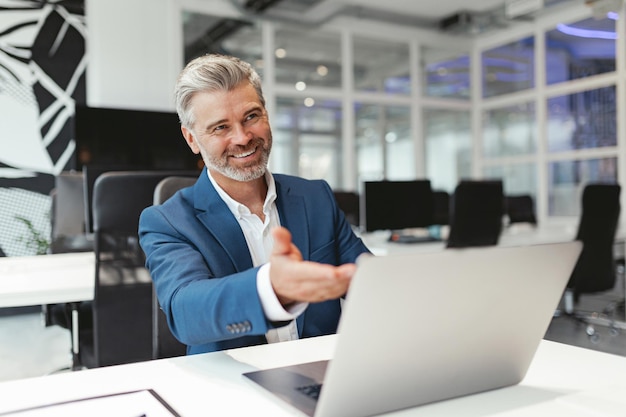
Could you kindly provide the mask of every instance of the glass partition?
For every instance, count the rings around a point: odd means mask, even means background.
[[[423,75],[422,86],[424,95],[430,97],[454,98],[459,99],[470,99],[470,59],[468,54],[464,52],[449,51],[441,48],[423,47],[421,50],[421,66]]]
[[[537,147],[536,130],[536,119],[534,103],[519,103],[521,104],[486,111],[483,115],[483,155],[486,157],[499,157],[506,156],[525,155],[534,153]]]
[[[616,51],[615,47],[617,36],[615,29],[616,25],[617,14],[611,12],[606,18],[600,19],[592,18],[569,24],[558,24],[555,29],[546,32],[546,65],[547,85],[615,71],[616,65],[615,55]]]
[[[275,45],[275,52],[276,82],[282,84],[289,84],[301,92],[310,86],[340,88],[342,80],[341,41],[340,34],[285,25],[276,28]]]
[[[610,158],[579,160],[572,160],[553,162],[549,164],[549,177],[548,208],[550,216],[580,216],[580,211],[582,191],[585,185],[590,182],[617,183],[617,158],[611,156]]]
[[[549,151],[552,152],[613,146],[617,145],[616,87],[612,86],[551,98],[547,102],[548,114],[548,133],[547,138]]]
[[[341,124],[342,116],[341,105],[340,101],[308,98],[307,99],[278,97],[276,114],[272,120],[274,143],[272,153],[272,171],[286,173],[312,179],[325,179],[332,187],[340,187],[342,150],[341,143]]]
[[[410,179],[415,178],[414,145],[410,135],[410,108],[403,106],[390,106],[358,103],[355,105],[358,172],[360,181],[388,179]]]
[[[261,28],[259,22],[228,18],[187,11],[183,11],[182,18],[183,23],[184,49],[185,62],[188,62],[194,58],[209,53],[221,53],[236,56],[254,65],[262,77],[262,55]]]
[[[441,109],[424,109],[423,115],[425,150],[426,173],[432,184],[433,188],[452,192],[461,178],[472,178],[472,146],[470,116],[469,111],[464,111]]]
[[[481,57],[483,86],[483,97],[487,98],[529,89],[535,87],[534,70],[534,37],[528,37],[518,41],[494,48],[483,52]]]
[[[356,91],[380,92],[406,95],[410,95],[410,72],[409,49],[408,44],[402,43],[368,39],[355,36],[353,39],[354,83]]]

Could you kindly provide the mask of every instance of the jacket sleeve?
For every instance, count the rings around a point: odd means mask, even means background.
[[[202,227],[194,222],[195,216],[183,211],[164,214],[162,205],[146,208],[140,217],[139,228],[140,243],[146,255],[146,265],[152,277],[161,307],[164,311],[173,334],[182,342],[188,345],[197,345],[246,336],[263,335],[273,325],[265,319],[256,288],[256,274],[259,269],[251,267],[236,273],[228,256],[217,242],[212,242],[213,237]],[[170,222],[169,218],[177,218],[177,227]]]

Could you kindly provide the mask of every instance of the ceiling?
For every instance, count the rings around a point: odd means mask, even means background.
[[[304,24],[322,24],[340,16],[348,16],[382,21],[395,24],[432,29],[442,29],[449,32],[466,33],[481,33],[493,27],[501,27],[511,24],[513,19],[505,14],[506,4],[529,5],[537,5],[538,9],[515,17],[516,20],[531,18],[548,10],[557,5],[580,3],[584,0],[440,0],[434,1],[420,0],[257,0],[228,0],[245,15],[261,16],[270,19],[275,19]]]

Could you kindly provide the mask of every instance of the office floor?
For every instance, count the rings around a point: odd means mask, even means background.
[[[23,308],[21,309],[0,309],[0,381],[40,376],[56,372],[68,372],[63,369],[68,367],[71,363],[69,331],[56,326],[44,327],[39,308]],[[546,339],[610,353],[626,356],[626,330],[621,330],[616,334],[612,334],[607,327],[596,326],[597,341],[586,334],[586,326],[566,317],[553,318],[545,337]],[[612,293],[599,296],[586,296],[580,299],[579,308],[600,311],[612,300],[623,299],[624,291],[620,283]],[[622,308],[618,313],[618,318],[624,321],[624,312]]]

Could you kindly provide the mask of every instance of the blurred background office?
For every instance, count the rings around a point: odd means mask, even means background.
[[[502,0],[418,2],[355,0],[161,0],[105,1],[55,1],[43,5],[11,0],[0,11],[2,41],[0,93],[0,246],[8,256],[30,254],[35,250],[25,243],[26,225],[14,217],[20,212],[43,234],[49,233],[49,195],[55,176],[64,170],[80,168],[73,129],[75,105],[163,112],[173,112],[172,85],[184,62],[206,52],[230,53],[252,62],[262,75],[275,137],[275,148],[271,162],[273,171],[326,179],[334,189],[359,192],[365,180],[429,178],[434,189],[452,192],[460,179],[502,178],[505,194],[530,194],[535,202],[538,223],[577,221],[583,184],[593,181],[624,183],[624,131],[626,88],[624,21],[617,18],[624,8],[622,0]]]
[[[532,206],[520,219],[540,229],[548,224],[567,227],[573,240],[581,215],[583,190],[588,183],[623,184],[626,174],[626,48],[623,0],[447,0],[443,1],[369,0],[63,0],[44,2],[0,0],[0,257],[66,251],[71,244],[83,250],[94,241],[61,241],[59,250],[48,241],[71,229],[73,234],[92,233],[90,197],[97,173],[105,169],[147,168],[165,170],[198,168],[177,129],[172,87],[181,68],[193,57],[210,52],[229,53],[251,62],[261,74],[274,135],[274,149],[270,163],[273,171],[327,180],[351,211],[351,221],[369,231],[390,226],[359,223],[358,202],[368,184],[427,183],[438,216],[435,225],[448,225],[449,197],[463,181],[497,180],[500,196],[520,196]],[[67,364],[69,337],[59,326],[43,326],[37,313],[5,321],[0,356],[16,367],[2,377],[31,376],[54,371]],[[591,339],[576,322],[562,319],[555,319],[546,337],[624,355],[624,332]],[[593,312],[605,307],[605,298],[581,302]],[[17,329],[36,337],[14,337]],[[623,284],[615,290],[623,305]],[[431,221],[422,220],[409,226],[422,227]],[[507,211],[508,222],[520,220]]]

